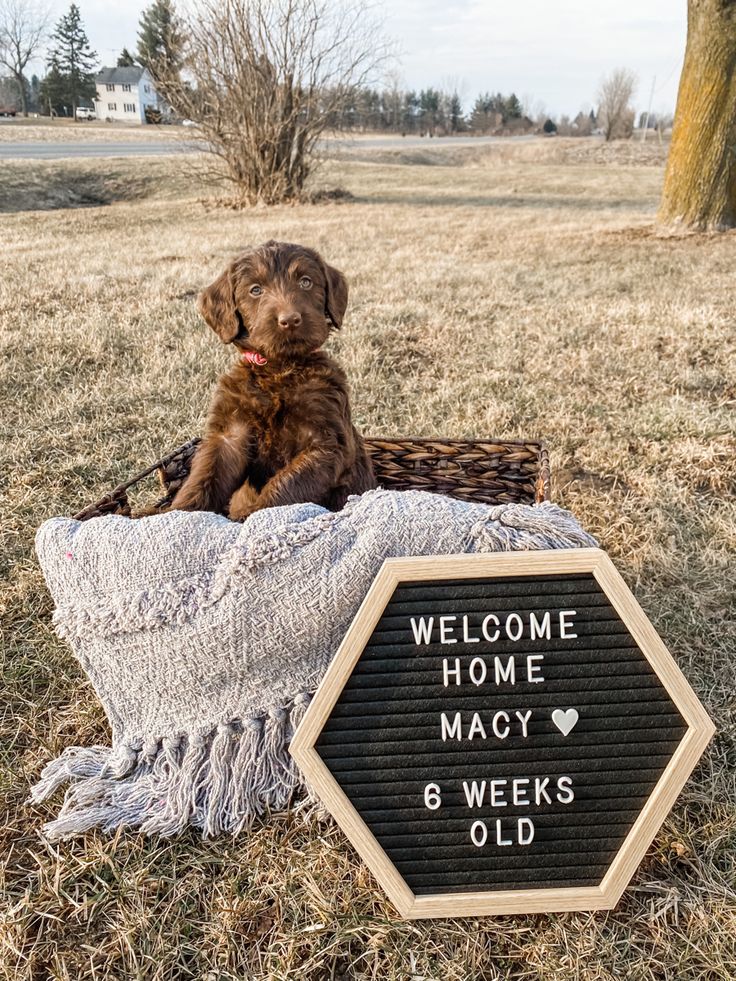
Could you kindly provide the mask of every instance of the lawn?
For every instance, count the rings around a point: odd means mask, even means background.
[[[18,117],[11,119],[3,119],[0,125],[0,143],[5,142],[17,143],[38,142],[88,142],[92,143],[107,142],[154,142],[159,143],[165,140],[176,141],[185,131],[177,127],[169,126],[149,126],[96,120],[92,121],[77,121],[71,118],[55,117],[22,118]]]
[[[733,295],[736,234],[664,237],[652,228],[662,177],[662,151],[580,149],[551,141],[510,150],[347,155],[327,165],[319,180],[352,195],[330,203],[237,211],[216,206],[175,158],[0,164],[0,277],[2,569],[3,624],[0,789],[2,796],[2,976],[13,981],[321,979],[473,979],[731,981],[736,975],[736,876],[734,548],[736,544],[736,349]],[[239,248],[272,237],[312,244],[348,275],[352,294],[345,326],[328,344],[349,375],[356,423],[368,435],[544,437],[551,449],[555,500],[572,510],[607,549],[708,709],[719,731],[615,911],[609,913],[521,916],[472,921],[400,922],[336,827],[284,815],[240,838],[203,842],[193,833],[163,843],[126,832],[50,846],[38,829],[54,808],[25,806],[28,788],[45,762],[70,744],[108,741],[104,715],[83,673],[51,627],[51,603],[33,555],[34,529],[50,515],[70,514],[201,429],[211,386],[232,356],[199,320],[193,298]],[[99,189],[92,199],[50,191],[66,187]]]

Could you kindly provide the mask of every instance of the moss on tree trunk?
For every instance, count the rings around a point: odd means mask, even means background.
[[[687,49],[679,89],[676,114],[659,217],[661,222],[700,230],[736,228],[736,0],[689,0]]]

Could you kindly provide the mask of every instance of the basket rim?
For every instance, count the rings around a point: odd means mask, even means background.
[[[544,445],[544,441],[538,438],[522,439],[510,439],[499,437],[448,438],[440,436],[431,437],[369,435],[362,438],[366,440],[373,441],[381,440],[399,442],[408,441],[421,443],[434,442],[450,444],[456,444],[495,443],[507,445]]]
[[[494,437],[461,439],[457,438],[371,435],[362,437],[366,441],[372,443],[381,442],[392,443],[400,443],[405,442],[431,444],[435,443],[456,446],[491,444],[525,447],[537,446],[540,454],[540,463],[544,460],[549,464],[547,443],[540,438],[520,439],[509,439]],[[151,474],[184,451],[199,444],[203,437],[196,436],[177,447],[157,460],[148,467],[134,475],[126,481],[119,484],[110,492],[110,496],[127,489],[145,477]]]
[[[538,488],[536,495],[536,503],[550,500],[551,484],[551,473],[548,447],[545,441],[539,438],[521,439],[508,439],[497,437],[476,438],[400,436],[362,436],[367,443],[383,443],[391,444],[412,443],[416,445],[426,445],[437,444],[449,446],[465,446],[494,444],[528,449],[535,446],[538,455],[539,471],[536,480]],[[203,436],[195,436],[158,459],[148,467],[132,476],[126,481],[117,485],[100,499],[93,507],[112,502],[125,496],[127,490],[148,476],[158,471],[182,453],[196,447],[202,440]],[[86,508],[78,514],[85,513]]]

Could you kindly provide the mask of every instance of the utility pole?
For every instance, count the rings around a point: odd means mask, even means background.
[[[653,78],[648,106],[643,129],[642,142],[646,142],[649,122],[655,90],[656,82],[656,74]]]

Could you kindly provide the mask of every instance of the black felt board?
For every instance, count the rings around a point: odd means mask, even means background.
[[[687,729],[682,717],[592,574],[417,581],[397,587],[319,736],[315,748],[415,895],[505,889],[598,885]],[[529,612],[552,614],[553,638],[500,638],[492,643],[480,635],[480,625],[486,613],[495,613],[502,625],[509,613],[517,613],[527,625]],[[525,739],[518,720],[505,740],[493,737],[490,721],[496,711],[531,713]],[[503,661],[516,655],[517,683],[492,684],[495,655]],[[409,618],[436,617],[431,644],[416,644]],[[552,711],[572,708],[580,714],[574,729],[565,737],[552,721]],[[439,644],[437,617],[455,614],[457,644]],[[462,783],[487,780],[483,806],[468,807]],[[468,681],[467,667],[476,656],[486,661],[489,682],[477,687]],[[542,684],[527,681],[525,655],[543,653]],[[460,711],[462,739],[441,739],[441,713],[452,721]],[[535,838],[526,846],[514,841],[518,818],[532,819]],[[512,802],[512,779],[528,778],[529,797],[530,805]],[[577,638],[557,636],[560,610],[575,610],[572,629]],[[569,776],[575,799],[563,804],[554,797],[556,780]],[[490,806],[490,781],[506,779],[505,806]],[[464,683],[443,685],[443,658],[454,668],[458,657]],[[439,784],[442,802],[436,811],[425,807],[425,786]],[[479,848],[471,841],[470,828],[478,820],[488,828],[487,841]],[[479,713],[488,738],[467,739],[474,712]],[[553,799],[548,805],[542,792],[538,807],[533,792],[535,778],[550,780],[544,787]],[[462,643],[462,616],[467,614],[469,634],[481,636],[478,643]],[[496,843],[496,819],[501,819],[501,840],[513,840],[511,846]]]

